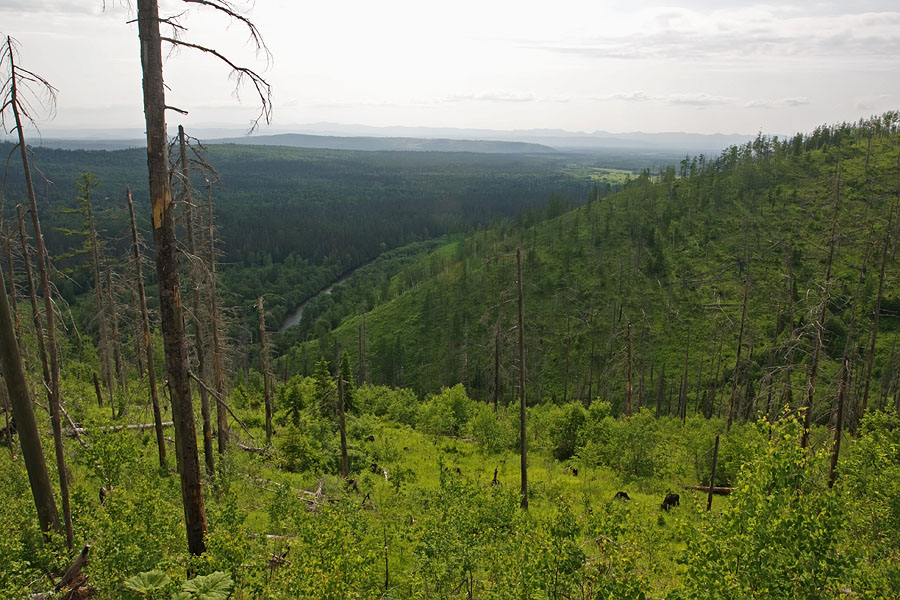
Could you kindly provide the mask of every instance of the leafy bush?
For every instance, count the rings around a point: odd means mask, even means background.
[[[845,515],[838,491],[826,489],[818,468],[825,457],[824,453],[810,454],[799,446],[800,430],[795,420],[788,419],[775,426],[771,440],[760,455],[756,456],[741,469],[736,490],[720,515],[706,513],[707,520],[694,535],[687,536],[688,546],[683,559],[686,569],[686,596],[692,598],[734,598],[738,597],[815,599],[840,597],[853,565],[840,548],[841,529]],[[758,426],[764,432],[768,425],[762,423]]]

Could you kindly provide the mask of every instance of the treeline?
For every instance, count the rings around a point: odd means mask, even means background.
[[[893,249],[898,191],[897,113],[859,122],[833,126],[785,139],[763,136],[711,158],[699,156],[655,173],[645,170],[614,196],[596,198],[548,222],[507,221],[438,250],[413,267],[429,274],[418,285],[365,315],[365,344],[360,344],[362,317],[352,317],[327,335],[294,349],[284,360],[308,370],[318,353],[330,359],[338,345],[366,363],[371,382],[412,387],[422,393],[461,381],[475,398],[511,401],[515,385],[514,248],[524,248],[528,402],[606,399],[616,414],[623,410],[629,372],[634,405],[680,416],[693,413],[739,418],[812,404],[813,419],[828,419],[841,391],[854,423],[862,406],[895,406],[898,396],[896,334],[898,301],[890,283],[900,274]]]
[[[234,306],[250,306],[260,293],[270,298],[270,326],[276,327],[286,313],[342,273],[371,260],[387,250],[410,243],[465,231],[499,218],[511,218],[529,207],[543,206],[554,192],[583,201],[591,184],[565,171],[565,157],[466,153],[358,152],[272,147],[223,145],[206,147],[205,159],[216,171],[192,175],[192,184],[200,191],[213,181],[221,248],[228,290],[234,295]],[[94,194],[94,211],[98,231],[114,251],[127,252],[127,212],[124,201],[124,187],[132,187],[140,232],[149,232],[146,160],[143,150],[92,151],[33,148],[34,160],[47,181],[37,183],[39,202],[46,224],[46,241],[51,255],[70,252],[73,241],[62,231],[78,227],[77,219],[62,212],[75,205],[75,180],[84,172],[93,172],[99,181]],[[78,274],[60,283],[60,291],[69,300],[91,288],[88,277]],[[24,193],[24,183],[18,170],[7,172],[6,195],[16,199]],[[0,152],[9,153],[13,146],[0,143]]]

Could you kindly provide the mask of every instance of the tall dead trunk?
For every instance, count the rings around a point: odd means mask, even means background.
[[[213,364],[213,376],[218,400],[217,404],[218,448],[219,454],[224,454],[227,449],[229,433],[226,408],[221,399],[225,399],[224,349],[221,341],[220,330],[221,325],[217,292],[215,244],[212,192],[210,187],[208,191],[208,258],[209,262],[208,273],[208,283],[209,323],[212,342]]]
[[[627,326],[627,354],[626,375],[625,398],[625,415],[629,417],[632,415],[632,372],[633,368],[632,345],[632,326],[630,321]]]
[[[145,372],[143,337],[140,327],[141,318],[140,303],[136,286],[131,286],[133,307],[132,308],[136,315],[133,327],[135,328],[134,333],[135,354],[136,366],[138,370],[138,376],[140,380],[143,380]]]
[[[190,255],[189,275],[192,282],[192,325],[194,337],[194,348],[197,358],[199,375],[206,383],[208,372],[206,356],[207,351],[205,331],[202,324],[200,299],[204,276],[202,269],[198,268],[197,247],[194,226],[193,201],[186,141],[183,127],[179,124],[178,133],[180,160],[179,160],[185,223],[188,240],[188,251]],[[201,404],[202,434],[206,472],[212,476],[215,472],[209,393],[204,385],[198,385]]]
[[[732,376],[729,410],[726,427],[726,432],[730,431],[731,426],[734,418],[737,386],[740,367],[740,360],[747,312],[750,280],[749,275],[749,263],[748,266],[748,271],[745,279],[742,314],[734,370]]]
[[[858,420],[862,419],[868,407],[868,397],[872,372],[876,341],[878,333],[886,265],[891,237],[893,217],[897,202],[896,198],[890,209],[888,222],[882,244],[879,279],[874,312],[872,329],[866,363],[866,374],[864,378],[864,387],[858,416]],[[900,181],[898,181],[897,190],[900,196]]]
[[[18,304],[17,293],[15,283],[15,268],[13,260],[12,245],[12,233],[8,232],[5,243],[10,280],[10,299],[15,329],[16,340],[21,338],[21,331],[18,310]]]
[[[836,238],[836,231],[840,192],[840,166],[841,160],[840,143],[838,143],[833,211],[829,247],[829,253],[826,265],[824,292],[820,307],[819,318],[816,324],[816,339],[809,374],[806,396],[804,406],[804,420],[801,438],[801,447],[806,448],[809,444],[809,434],[812,417],[812,410],[818,367],[823,345],[823,335],[827,313],[827,308],[830,297],[831,276]]]
[[[99,241],[93,218],[90,196],[92,188],[98,181],[89,174],[84,174],[80,180],[85,183],[78,183],[79,188],[83,194],[81,198],[85,212],[88,228],[88,243],[90,248],[91,264],[94,287],[95,304],[97,313],[98,337],[98,352],[100,364],[100,373],[103,384],[106,388],[113,419],[116,415],[116,403],[114,391],[114,369],[112,365],[111,350],[111,345],[107,327],[107,312],[105,305],[101,266],[99,252]]]
[[[166,450],[156,378],[155,361],[151,340],[151,336],[142,269],[142,261],[136,225],[131,191],[129,187],[126,191],[126,196],[129,209],[134,257],[135,261],[136,276],[143,335],[143,348],[146,355],[151,405],[153,412],[160,468],[164,471],[167,467],[166,462]]]
[[[520,456],[521,478],[521,508],[528,509],[527,459],[526,410],[526,396],[525,383],[526,379],[525,366],[524,307],[521,247],[516,250],[518,297],[518,334],[519,356],[519,389],[520,411]]]
[[[271,446],[272,428],[273,404],[271,378],[269,359],[269,353],[266,329],[265,328],[265,315],[263,305],[263,297],[260,295],[257,302],[260,340],[261,348],[260,352],[261,366],[263,376],[264,386],[266,444]],[[338,381],[340,396],[341,412],[343,412],[343,388],[341,375],[339,372]],[[343,415],[342,417],[341,430],[342,441],[342,445],[346,445],[345,439],[345,434],[343,430]]]
[[[571,334],[571,315],[567,319],[567,330],[566,341],[565,356],[564,379],[564,388],[563,403],[567,403],[570,366]],[[498,340],[499,338],[499,330],[498,332]]]
[[[111,270],[107,268],[106,275],[107,284],[106,288],[108,299],[109,313],[112,326],[112,336],[111,343],[113,354],[114,364],[117,382],[119,389],[119,401],[118,414],[121,416],[127,403],[127,380],[124,367],[119,339],[118,315],[112,281]]]
[[[492,398],[494,411],[497,413],[500,393],[500,322],[498,318],[495,330],[494,343],[494,360],[493,381]]]
[[[190,385],[187,349],[178,276],[177,245],[175,237],[175,217],[168,172],[167,142],[159,12],[157,0],[138,0],[138,20],[143,80],[143,98],[147,138],[147,159],[152,210],[152,223],[160,301],[160,312],[164,341],[169,390],[172,403],[176,440],[176,453],[180,476],[188,546],[190,554],[199,555],[205,551],[205,536],[207,527]]]
[[[367,339],[365,317],[365,312],[361,310],[361,321],[358,332],[359,336],[359,356],[358,379],[358,385],[363,387],[367,382]]]
[[[58,355],[55,331],[55,320],[51,295],[49,272],[49,259],[44,243],[38,214],[29,158],[19,111],[20,103],[18,98],[17,81],[19,76],[15,65],[11,38],[7,37],[10,69],[10,106],[13,113],[19,148],[23,165],[23,172],[33,225],[47,326],[47,345],[50,373],[50,407],[51,421],[54,437],[54,445],[59,476],[61,499],[66,534],[67,546],[71,549],[74,543],[74,539],[69,498],[68,481],[68,472],[65,459],[60,419],[60,396]]]
[[[793,384],[792,379],[793,359],[795,346],[794,333],[794,297],[793,250],[791,247],[787,258],[788,274],[788,330],[789,334],[788,349],[786,360],[785,387],[785,404],[787,409],[790,410],[793,404]]]
[[[0,271],[0,351],[0,361],[15,421],[40,527],[44,532],[55,531],[62,534],[62,529],[44,456],[36,419],[32,406],[31,392],[25,374],[21,357],[16,339],[2,271]]]
[[[338,362],[337,376],[338,410],[341,451],[341,475],[343,479],[347,479],[349,475],[349,464],[346,434],[345,407],[345,393],[343,372],[340,366],[342,362],[339,357]],[[267,438],[270,437],[271,420],[270,417],[270,408],[267,403]],[[261,312],[262,298],[260,295],[259,300]]]
[[[679,416],[683,424],[686,422],[688,384],[688,369],[690,353],[691,337],[691,324],[689,323],[688,328],[688,332],[685,356],[684,370],[683,371],[681,392],[679,400]]]

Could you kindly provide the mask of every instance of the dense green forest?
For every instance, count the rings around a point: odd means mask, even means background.
[[[547,221],[524,217],[446,244],[394,276],[393,286],[405,288],[366,314],[369,376],[375,383],[408,386],[423,394],[460,381],[479,400],[492,397],[495,352],[506,358],[515,353],[515,247],[524,248],[529,402],[591,401],[597,394],[620,410],[626,367],[632,364],[637,402],[674,413],[678,402],[688,402],[691,411],[722,414],[723,401],[735,386],[745,399],[739,408],[746,417],[765,406],[778,411],[788,386],[801,399],[823,301],[827,260],[834,247],[824,324],[821,395],[829,397],[845,350],[851,365],[854,399],[860,395],[869,355],[876,301],[880,302],[880,332],[875,345],[870,395],[881,405],[894,406],[897,394],[895,338],[900,316],[896,290],[885,282],[883,298],[878,299],[879,281],[892,282],[900,267],[885,237],[892,233],[898,190],[898,151],[895,138],[864,127],[845,126],[783,140],[763,137],[712,158],[696,157],[657,173],[644,170],[615,195],[596,199]],[[352,278],[342,287],[354,309],[340,326],[291,352],[286,360],[310,373],[317,355],[333,358],[335,345],[347,349],[356,361],[361,322],[358,295],[372,285]],[[514,397],[515,372],[501,366],[500,395],[507,402]],[[830,403],[819,401],[816,414],[830,413]],[[744,349],[735,369],[739,334]],[[742,320],[745,283],[748,311]],[[789,354],[798,365],[788,369]]]
[[[204,552],[191,554],[185,543],[187,495],[176,474],[185,452],[162,422],[155,436],[147,386],[166,377],[164,343],[155,317],[148,336],[134,329],[132,242],[110,239],[112,213],[101,188],[81,178],[77,213],[48,216],[71,230],[50,247],[92,249],[92,201],[104,252],[123,256],[104,284],[99,275],[58,312],[61,414],[37,408],[37,427],[55,497],[71,505],[72,540],[67,544],[62,527],[44,527],[32,472],[24,463],[25,430],[3,421],[0,473],[0,599],[17,599],[59,588],[58,596],[136,599],[315,598],[616,598],[891,598],[900,595],[900,445],[897,262],[894,245],[900,190],[900,114],[826,127],[785,139],[767,137],[665,168],[634,173],[616,194],[595,178],[597,165],[549,164],[543,158],[454,155],[385,155],[216,147],[208,152],[223,175],[213,206],[222,235],[213,241],[201,185],[180,212],[181,272],[203,472]],[[0,333],[11,336],[37,407],[45,405],[44,335],[36,328],[19,238],[9,235],[0,271],[14,283],[0,303]],[[306,305],[300,324],[277,335],[279,315],[266,321],[263,307],[277,306],[277,274],[261,283],[269,261],[298,276],[304,265],[334,267],[309,293],[358,266],[345,281]],[[294,185],[310,195],[304,211],[335,230],[309,234],[325,246],[302,258],[299,248],[312,241],[281,229],[302,218],[273,210]],[[256,302],[260,327],[235,339],[215,312],[222,291]],[[4,354],[3,409],[17,401],[12,361]],[[458,213],[448,221],[435,209],[400,218],[420,202],[435,208],[456,197]],[[230,264],[215,283],[215,255],[202,248],[219,245]],[[229,237],[230,226],[267,248],[259,250]],[[229,183],[227,161],[242,162],[241,183]],[[160,384],[163,420],[179,420]],[[81,267],[86,253],[76,253],[59,264]],[[89,560],[64,576],[80,549]],[[251,189],[272,191],[250,205]],[[93,264],[72,277],[88,281]],[[528,486],[520,466],[527,447]],[[188,197],[175,168],[174,187]],[[218,334],[230,349],[218,354]]]
[[[617,173],[600,169],[590,156],[490,154],[439,152],[361,152],[261,146],[213,145],[205,149],[198,145],[190,153],[192,182],[200,199],[205,198],[207,178],[214,180],[215,217],[225,271],[224,284],[234,307],[251,305],[259,293],[268,296],[273,327],[296,306],[342,274],[375,258],[387,250],[485,225],[495,220],[511,218],[529,207],[542,207],[554,193],[581,203],[595,184],[616,186]],[[145,152],[141,149],[109,151],[34,149],[34,161],[45,180],[37,185],[48,248],[56,255],[69,249],[72,241],[61,229],[74,227],[74,219],[62,212],[75,204],[77,178],[88,171],[100,179],[94,194],[97,227],[114,251],[128,251],[128,217],[124,196],[126,186],[133,191],[140,231],[147,233],[149,217]],[[6,179],[4,216],[13,219],[14,205],[25,195],[21,172],[10,168]],[[90,284],[77,276],[59,283],[62,294],[70,301]],[[0,154],[10,155],[12,144],[0,144]],[[632,169],[645,164],[636,156]],[[202,168],[201,160],[215,171]]]

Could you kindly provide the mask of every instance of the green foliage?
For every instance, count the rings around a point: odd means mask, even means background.
[[[771,440],[762,453],[743,466],[735,492],[720,515],[713,514],[695,536],[689,536],[684,562],[686,569],[686,596],[694,598],[730,598],[747,594],[755,598],[838,598],[843,596],[843,587],[849,580],[853,565],[853,560],[841,551],[842,525],[845,515],[839,492],[826,488],[818,470],[825,457],[825,453],[809,454],[799,446],[800,429],[795,420],[789,418],[775,426]]]
[[[457,436],[464,432],[474,405],[468,397],[462,384],[458,384],[450,388],[442,388],[440,393],[428,397],[419,407],[417,419],[417,425],[421,430],[434,435],[442,435]]]
[[[217,571],[208,575],[198,576],[185,582],[182,587],[183,591],[188,593],[190,598],[197,600],[227,600],[231,592],[234,583],[230,576],[226,573]]]
[[[129,477],[137,465],[140,454],[135,444],[134,436],[128,432],[112,431],[103,431],[92,434],[86,441],[86,445],[78,451],[78,460],[100,480],[102,486],[109,489],[120,485],[125,477]]]
[[[155,570],[142,572],[125,580],[123,584],[125,588],[134,592],[141,597],[149,598],[160,597],[153,593],[168,587],[171,581],[169,577],[161,571]]]

